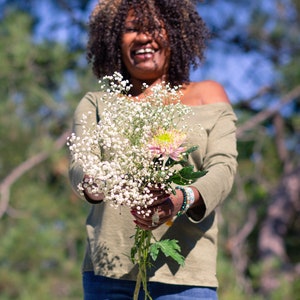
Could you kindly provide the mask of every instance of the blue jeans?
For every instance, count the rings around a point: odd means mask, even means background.
[[[115,279],[96,275],[92,272],[83,272],[83,278],[84,300],[132,300],[135,286],[135,282],[131,281]],[[149,282],[148,287],[151,297],[155,300],[188,300],[192,299],[203,300],[218,300],[216,288],[190,286],[167,284],[155,282]],[[144,293],[142,287],[139,296],[139,300],[144,300]]]

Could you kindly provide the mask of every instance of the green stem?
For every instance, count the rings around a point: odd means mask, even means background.
[[[137,227],[136,229],[135,240],[135,244],[137,257],[135,261],[138,265],[138,269],[139,269],[134,292],[134,300],[137,300],[141,284],[142,284],[145,294],[145,298],[143,299],[148,300],[146,299],[152,300],[152,299],[148,290],[147,283],[147,269],[149,265],[149,251],[151,244],[152,232],[150,231],[141,229]]]
[[[133,300],[138,300],[139,292],[141,284],[141,276],[140,269],[137,276],[136,284],[135,287]]]

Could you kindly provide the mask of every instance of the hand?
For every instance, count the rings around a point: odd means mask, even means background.
[[[92,189],[97,188],[97,186],[94,182],[93,184],[93,180],[90,176],[86,175],[85,174],[83,181],[83,193],[87,201],[93,204],[100,203],[104,198],[104,194],[102,193],[96,193],[92,192]]]
[[[167,194],[164,190],[160,189],[152,189],[153,198],[157,198],[152,205],[147,208],[150,212],[148,216],[140,214],[134,208],[131,212],[135,219],[134,222],[136,225],[145,230],[153,230],[157,228],[174,217],[180,209],[183,201],[183,196],[181,191],[177,191],[176,195],[171,194]]]

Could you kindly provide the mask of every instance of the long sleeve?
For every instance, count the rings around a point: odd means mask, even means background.
[[[197,188],[201,195],[205,204],[206,208],[205,214],[202,219],[206,218],[215,208],[221,204],[228,195],[231,190],[233,184],[237,166],[236,132],[236,117],[230,105],[221,103],[216,103],[215,106],[219,109],[213,110],[209,110],[199,116],[200,120],[205,115],[205,121],[203,122],[206,138],[206,145],[205,149],[199,149],[203,151],[203,158],[199,159],[196,154],[192,156],[193,164],[195,164],[198,169],[202,169],[209,172],[192,185]],[[197,219],[193,214],[193,221],[201,222],[201,219]],[[188,212],[188,216],[192,216]],[[201,160],[201,165],[199,164]]]
[[[82,127],[83,125],[81,121],[83,117],[83,115],[87,116],[86,122],[85,126],[90,127],[94,124],[98,123],[99,119],[98,108],[97,98],[94,96],[100,93],[87,93],[82,99],[79,103],[75,111],[73,121],[73,126],[72,131],[76,136],[81,137],[82,135]],[[78,192],[77,187],[79,183],[83,180],[84,174],[81,165],[75,161],[73,157],[70,157],[69,172],[69,176],[71,184],[73,189],[79,197],[83,198]]]

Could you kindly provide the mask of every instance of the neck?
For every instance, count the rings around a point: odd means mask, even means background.
[[[157,84],[159,84],[163,82],[166,82],[166,76],[162,77],[151,80],[143,80],[132,78],[131,77],[130,81],[132,85],[132,88],[130,92],[132,96],[139,96],[153,86]],[[143,84],[147,84],[148,88],[146,90],[145,88],[143,85]]]

